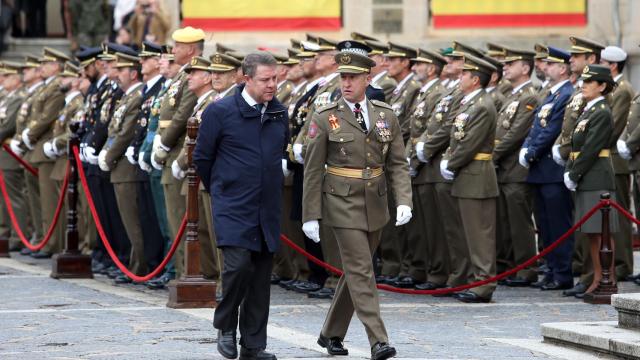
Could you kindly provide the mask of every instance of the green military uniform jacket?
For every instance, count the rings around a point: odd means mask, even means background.
[[[610,156],[603,156],[602,151],[608,152],[613,128],[612,113],[605,99],[602,99],[588,109],[584,110],[577,120],[573,130],[571,145],[571,155],[565,167],[571,180],[578,184],[578,190],[582,191],[605,190],[615,190],[615,180]]]
[[[409,139],[410,128],[408,121],[407,121],[411,114],[410,111],[412,105],[415,101],[421,87],[420,83],[415,80],[413,73],[410,73],[410,78],[400,85],[400,84],[394,89],[389,102],[400,124],[403,137],[405,141]]]
[[[488,93],[492,99],[495,106],[496,110],[497,111],[501,110],[506,100],[506,96],[504,94],[499,91],[497,87],[495,87],[489,92]]]
[[[418,160],[415,149],[415,146],[422,136],[427,130],[431,116],[438,103],[444,94],[445,90],[438,78],[426,91],[420,93],[416,98],[416,104],[408,121],[410,126],[410,138],[406,146],[405,155],[409,160],[410,166],[418,172],[416,177],[412,178],[412,184],[421,184],[429,182],[430,177],[426,167]]]
[[[506,97],[510,96],[513,89],[513,86],[510,81],[503,78],[498,82],[496,89],[498,91]]]
[[[412,197],[407,164],[404,155],[404,147],[398,122],[392,110],[387,104],[377,101],[368,101],[367,106],[370,131],[364,132],[346,102],[342,99],[317,111],[312,117],[308,139],[308,151],[305,161],[305,174],[303,188],[303,222],[321,219],[325,225],[333,227],[375,231],[381,229],[389,220],[387,179],[391,185],[396,204],[412,206]],[[357,169],[365,169],[365,173],[380,168],[384,171],[380,176],[365,179],[340,176],[331,174],[325,169],[325,165],[329,167]]]
[[[394,91],[397,86],[396,80],[390,77],[386,71],[381,75],[373,80],[372,81],[371,85],[376,88],[383,90],[385,97],[386,103],[390,103]]]
[[[462,198],[483,199],[495,197],[499,194],[495,169],[491,157],[494,146],[497,114],[491,98],[482,88],[478,93],[461,106],[453,121],[449,148],[444,157],[448,162],[448,169],[455,173],[451,192],[452,196]]]
[[[611,149],[611,158],[615,174],[628,174],[630,173],[628,161],[621,158],[618,153],[616,145],[617,140],[619,139],[627,124],[627,119],[632,101],[635,95],[635,92],[627,79],[623,75],[617,82],[617,86],[608,99],[610,104],[613,118],[614,126],[610,147]]]
[[[449,146],[453,121],[461,105],[460,103],[463,97],[462,92],[456,87],[444,90],[443,95],[434,108],[432,113],[427,122],[426,129],[417,141],[424,142],[423,152],[425,157],[428,161],[424,166],[426,181],[430,183],[449,182],[442,177],[439,165],[446,150]]]
[[[158,132],[161,136],[161,144],[170,150],[157,149],[155,162],[165,165],[161,179],[161,184],[169,184],[176,183],[178,180],[173,177],[170,168],[171,164],[178,156],[183,144],[186,133],[186,127],[188,119],[192,112],[198,98],[188,88],[187,74],[182,69],[173,79],[162,99],[160,110],[159,128]]]
[[[19,111],[26,95],[26,90],[23,88],[19,88],[5,95],[0,102],[0,144],[5,144],[8,146],[12,138],[16,131],[16,123]],[[5,150],[0,150],[0,169],[5,170],[16,170],[20,169],[20,164],[14,159]]]
[[[295,87],[295,86],[292,81],[288,80],[284,80],[277,88],[276,95],[275,95],[279,102],[280,101],[283,105],[288,106],[293,91]]]
[[[54,143],[59,152],[66,151],[68,142],[71,132],[69,125],[71,121],[80,122],[84,115],[84,99],[81,93],[79,92],[74,96],[65,105],[54,125],[53,134],[51,142]],[[61,181],[65,179],[68,159],[67,155],[62,155],[55,160],[56,162],[52,171],[51,176],[51,180]]]
[[[196,105],[191,116],[196,118],[199,125],[201,121],[201,116],[207,106],[213,102],[217,95],[217,93],[212,89],[209,94],[203,99],[201,103]],[[177,159],[177,162],[182,170],[185,171],[188,169],[188,162],[186,150],[186,141],[185,141]],[[230,91],[222,98],[229,96],[233,96],[235,92]]]
[[[628,114],[627,121],[627,126],[622,137],[630,151],[632,157],[629,161],[629,169],[632,171],[636,171],[640,170],[640,93],[632,100]]]
[[[44,82],[42,81],[32,86],[30,93],[28,88],[25,88],[25,97],[23,102],[20,107],[16,120],[16,131],[14,135],[14,139],[18,140],[22,149],[26,151],[27,149],[26,145],[22,141],[21,133],[27,128],[32,110],[32,106],[34,102],[39,95],[44,89]],[[25,154],[25,160],[29,160],[27,158],[30,153]]]
[[[510,94],[498,115],[495,138],[495,146],[493,152],[493,160],[497,168],[497,177],[499,183],[513,183],[526,182],[528,173],[528,169],[519,164],[519,153],[522,145],[527,136],[532,125],[538,103],[538,99],[536,91],[533,85],[530,82],[521,88],[515,93]]]
[[[110,181],[113,183],[121,183],[134,182],[138,181],[136,166],[131,164],[124,157],[127,148],[130,144],[135,135],[135,128],[142,103],[142,93],[143,83],[138,83],[129,88],[120,100],[113,114],[108,130],[108,139],[105,147],[107,152],[105,160],[110,169]]]
[[[571,138],[576,121],[581,114],[586,104],[580,88],[577,86],[571,98],[566,106],[563,121],[561,132],[555,143],[556,145],[560,145],[559,151],[561,156],[564,160],[567,160],[571,151]]]
[[[44,143],[51,138],[53,131],[53,125],[64,106],[64,99],[65,95],[60,87],[60,78],[54,77],[47,83],[35,98],[33,102],[28,124],[29,132],[28,136],[31,144],[35,144],[30,157],[30,161],[35,164],[49,162],[55,161],[45,156],[43,148]]]

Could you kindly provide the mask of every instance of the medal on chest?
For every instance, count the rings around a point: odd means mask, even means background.
[[[402,113],[402,103],[400,100],[392,105],[392,109],[395,115],[399,118]]]
[[[114,123],[115,128],[119,128],[121,124],[122,118],[124,114],[125,108],[126,110],[126,105],[122,104],[124,105],[119,106],[114,113],[113,117]]]
[[[585,119],[580,121],[579,121],[574,131],[576,133],[584,132],[588,123],[589,119]]]
[[[340,129],[340,125],[339,120],[335,114],[330,114],[328,120],[330,128],[332,131],[336,131]]]
[[[538,113],[539,122],[541,126],[543,128],[547,126],[547,119],[550,113],[553,106],[552,102],[551,104],[546,104],[541,107]]]
[[[384,112],[380,112],[379,114],[379,118],[376,122],[375,126],[375,130],[376,134],[381,142],[390,142],[392,137],[392,134],[389,128],[389,123],[385,120],[385,116]]]
[[[324,92],[319,95],[316,98],[314,102],[314,106],[317,108],[322,107],[328,105],[331,101],[331,93],[327,92]]]
[[[414,116],[417,117],[423,117],[425,112],[424,110],[426,103],[427,102],[423,101],[416,107],[416,109],[414,112]]]
[[[464,138],[465,134],[464,128],[468,119],[469,115],[465,113],[462,113],[455,117],[454,124],[455,129],[454,134],[454,138],[458,141],[462,140]]]
[[[584,99],[582,93],[577,93],[572,99],[569,105],[570,108],[574,111],[579,111],[583,104]]]

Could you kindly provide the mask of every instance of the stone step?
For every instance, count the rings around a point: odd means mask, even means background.
[[[618,327],[617,321],[606,321],[604,322],[578,322],[546,323],[541,325],[541,331],[545,342],[556,343],[582,349],[586,349],[616,356],[626,359],[640,359],[640,331]]]
[[[629,293],[627,294],[617,294],[612,296],[611,304],[618,312],[618,325],[622,328],[640,330],[640,293]]]

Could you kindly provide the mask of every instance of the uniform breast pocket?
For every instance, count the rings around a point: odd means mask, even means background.
[[[333,154],[338,154],[338,158],[345,158],[349,157],[353,150],[352,148],[356,136],[352,133],[330,133],[328,138],[330,145],[330,152]]]
[[[326,178],[323,184],[323,193],[344,197],[349,196],[350,184],[344,182],[338,181],[334,181],[330,178]]]

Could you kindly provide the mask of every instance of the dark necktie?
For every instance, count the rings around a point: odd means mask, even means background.
[[[367,131],[366,123],[365,122],[361,107],[359,103],[354,104],[354,113],[356,120],[360,125],[363,131],[366,133]]]
[[[256,110],[262,114],[262,109],[264,105],[262,103],[258,103],[253,106]]]

